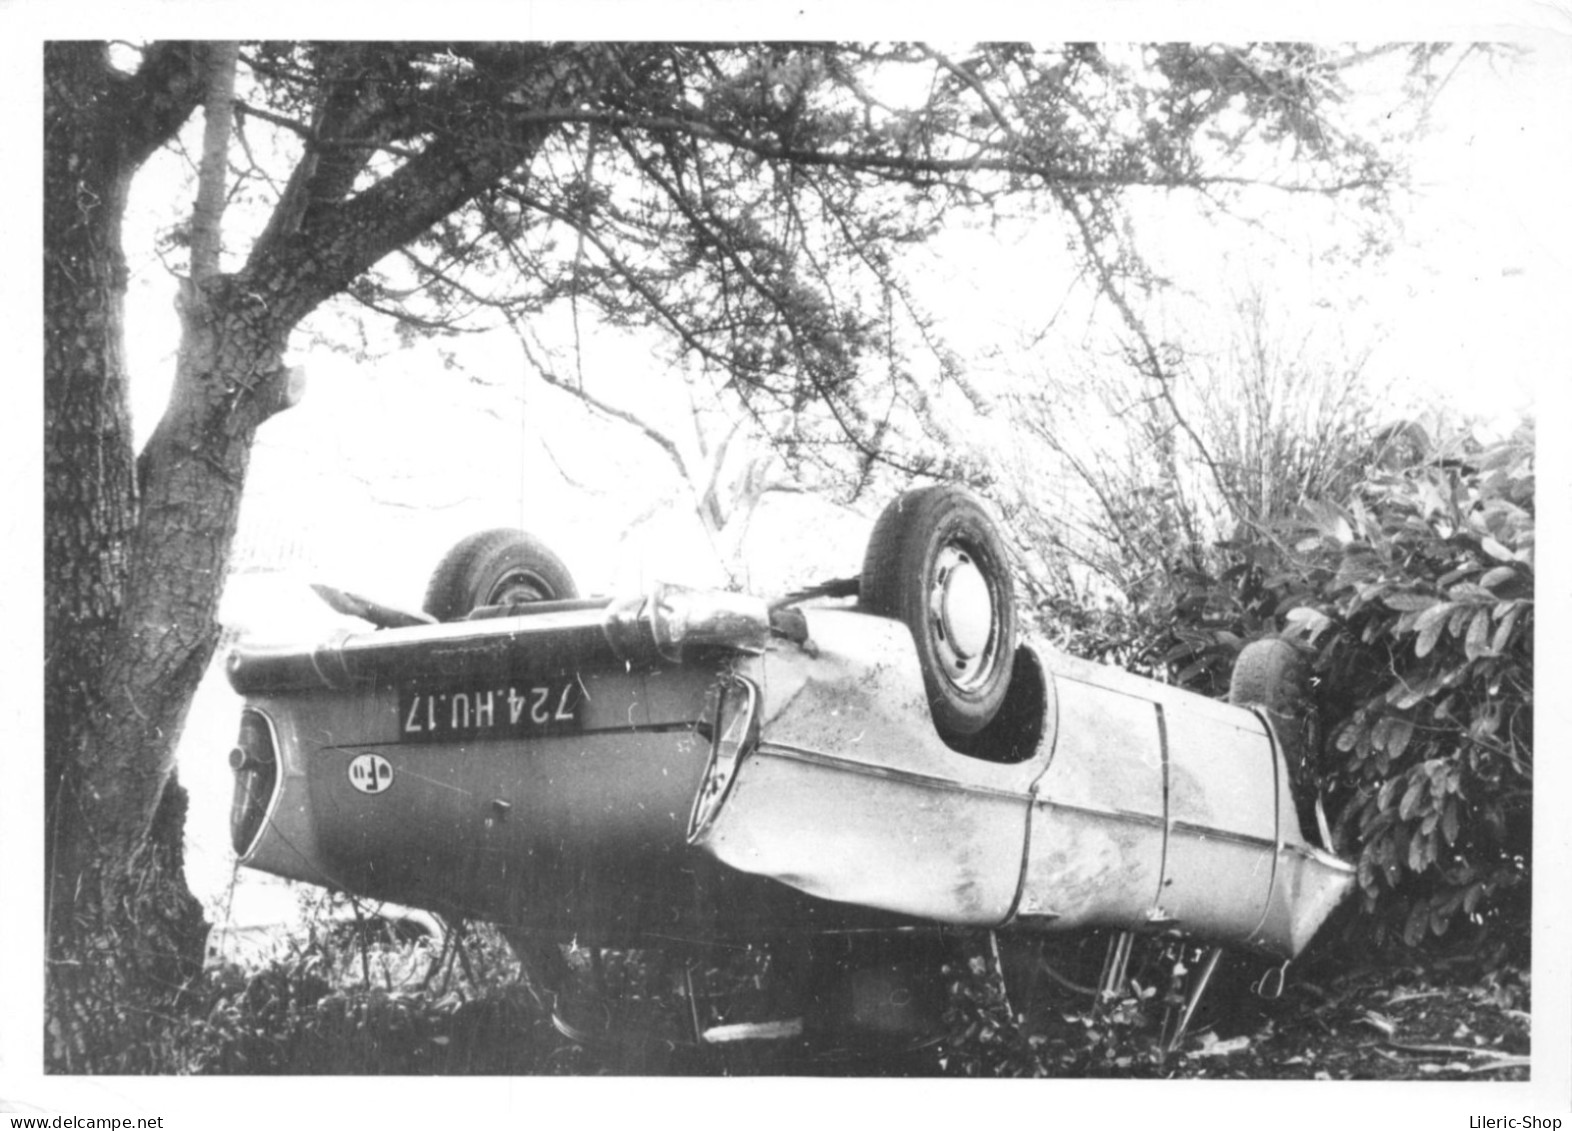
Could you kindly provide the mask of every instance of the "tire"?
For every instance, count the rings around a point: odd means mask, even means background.
[[[957,747],[986,727],[1000,709],[1011,681],[1016,643],[1016,620],[1012,582],[1004,546],[993,524],[976,499],[960,488],[941,485],[908,492],[889,504],[876,523],[865,554],[860,583],[860,605],[868,611],[903,621],[912,632],[936,729],[946,742]]]
[[[478,607],[577,598],[578,591],[566,566],[545,545],[527,533],[511,529],[497,529],[474,534],[457,543],[438,564],[429,583],[423,606],[425,612],[442,622],[462,620]]]
[[[1311,720],[1305,661],[1294,647],[1283,639],[1271,638],[1252,642],[1241,651],[1232,672],[1228,700],[1235,705],[1260,708],[1271,721],[1292,777],[1299,778],[1306,751],[1306,730]]]

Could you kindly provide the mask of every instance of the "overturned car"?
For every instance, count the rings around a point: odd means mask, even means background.
[[[236,777],[231,833],[241,863],[267,872],[499,926],[523,954],[571,939],[614,948],[956,926],[1043,935],[1096,928],[1171,935],[1286,960],[1298,954],[1353,884],[1353,867],[1309,841],[1301,830],[1279,728],[1291,707],[1293,649],[1275,640],[1245,649],[1225,704],[1018,640],[1006,556],[986,512],[962,490],[936,486],[902,495],[876,524],[860,577],[772,602],[753,596],[663,588],[631,599],[579,598],[563,564],[527,535],[494,530],[459,543],[438,568],[420,615],[328,590],[330,601],[380,627],[297,648],[241,646],[229,659],[229,679],[246,700],[232,764]]]

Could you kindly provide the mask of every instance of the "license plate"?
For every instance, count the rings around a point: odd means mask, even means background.
[[[465,739],[501,739],[545,735],[576,730],[581,726],[582,687],[576,679],[527,683],[512,683],[483,688],[464,688],[436,691],[417,688],[402,689],[398,695],[399,740],[407,742],[451,741]]]

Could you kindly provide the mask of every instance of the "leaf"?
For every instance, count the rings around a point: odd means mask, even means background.
[[[1414,622],[1414,630],[1422,632],[1434,625],[1444,622],[1456,606],[1451,602],[1438,599],[1427,606],[1421,614]]]
[[[1456,601],[1495,601],[1495,595],[1481,585],[1471,582],[1461,582],[1448,587],[1447,594],[1450,599]]]
[[[1327,629],[1333,622],[1324,614],[1313,608],[1302,606],[1289,611],[1285,619],[1289,626],[1297,628],[1305,633],[1312,644],[1318,635]]]
[[[1399,817],[1406,821],[1411,819],[1419,802],[1424,796],[1427,779],[1423,777],[1416,777],[1410,784],[1404,795],[1399,807]]]
[[[1433,837],[1424,835],[1417,832],[1409,840],[1407,856],[1407,865],[1411,871],[1417,873],[1422,871],[1434,860]]]
[[[1516,577],[1517,572],[1512,566],[1498,566],[1485,573],[1480,579],[1479,584],[1488,589],[1510,580]]]
[[[1427,478],[1419,482],[1416,487],[1422,506],[1422,512],[1425,517],[1446,509],[1446,502],[1437,484]]]
[[[1477,740],[1488,739],[1494,737],[1498,730],[1502,719],[1501,703],[1491,701],[1480,710],[1469,730],[1470,735]]]
[[[1488,647],[1490,624],[1490,609],[1481,607],[1476,611],[1470,623],[1465,641],[1465,654],[1469,660],[1477,659],[1488,652]]]
[[[1487,535],[1481,539],[1481,547],[1493,558],[1500,561],[1511,562],[1516,560],[1515,556],[1512,551],[1507,548],[1494,538]]]
[[[1439,688],[1441,682],[1435,674],[1413,685],[1397,684],[1386,694],[1387,701],[1399,709],[1407,710],[1421,702]]]
[[[1320,501],[1308,504],[1307,508],[1319,532],[1326,537],[1344,546],[1353,541],[1353,530],[1348,518],[1338,507],[1328,502]]]
[[[1491,651],[1497,654],[1503,653],[1509,641],[1517,620],[1519,611],[1523,607],[1521,603],[1515,601],[1512,607],[1501,620],[1491,641]]]
[[[1420,612],[1436,605],[1440,599],[1434,596],[1409,592],[1384,594],[1381,599],[1391,609],[1402,612]]]
[[[1415,652],[1418,657],[1424,657],[1432,651],[1445,625],[1448,616],[1455,607],[1449,602],[1439,602],[1421,614],[1415,625],[1419,635],[1415,645]]]
[[[1392,720],[1386,739],[1385,748],[1394,760],[1400,758],[1408,746],[1414,732],[1413,723],[1407,719],[1400,718]]]

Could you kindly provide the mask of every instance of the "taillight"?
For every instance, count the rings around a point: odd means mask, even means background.
[[[755,742],[758,730],[757,711],[758,691],[751,682],[737,677],[721,681],[712,733],[712,751],[690,815],[688,835],[690,839],[707,825],[729,791],[740,761]]]
[[[242,713],[239,737],[229,756],[230,765],[235,774],[235,781],[231,817],[232,844],[237,855],[244,856],[253,844],[262,827],[277,780],[277,754],[271,723],[261,712],[246,708]]]

